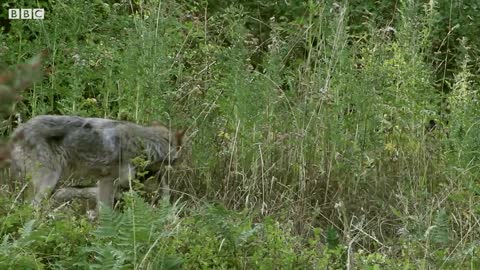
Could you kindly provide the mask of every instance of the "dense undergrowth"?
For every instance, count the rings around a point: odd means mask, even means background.
[[[479,136],[478,114],[480,4],[475,1],[440,0],[423,3],[419,1],[280,1],[273,3],[266,1],[72,1],[7,1],[2,7],[3,32],[0,36],[0,61],[8,65],[24,62],[45,48],[51,52],[45,64],[49,69],[48,76],[23,93],[23,98],[1,124],[0,132],[7,137],[20,120],[41,114],[62,114],[116,118],[145,123],[158,119],[174,127],[188,127],[188,140],[182,155],[184,160],[167,173],[171,198],[153,206],[134,194],[127,195],[123,211],[104,213],[98,224],[87,222],[85,216],[67,208],[57,211],[31,209],[16,199],[22,188],[7,184],[6,171],[2,172],[0,218],[0,268],[21,269],[199,269],[480,269],[480,191],[478,162]],[[5,20],[4,8],[29,6],[46,8],[46,19],[42,21]]]

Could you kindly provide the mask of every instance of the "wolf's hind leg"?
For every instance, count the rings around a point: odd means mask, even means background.
[[[85,187],[81,188],[69,187],[64,187],[56,190],[56,191],[52,196],[53,199],[58,202],[66,202],[71,201],[75,199],[82,199],[95,202],[97,200],[98,194],[98,187]]]
[[[32,177],[32,181],[34,188],[34,196],[32,204],[37,205],[44,199],[46,199],[53,191],[61,175],[61,171],[53,169],[43,167],[38,169],[33,173]]]

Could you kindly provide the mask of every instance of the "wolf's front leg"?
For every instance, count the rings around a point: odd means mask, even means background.
[[[47,168],[43,167],[38,169],[32,173],[32,181],[34,188],[34,197],[31,204],[37,205],[44,199],[46,199],[51,194],[57,183],[61,175],[61,170],[56,170],[52,168]]]
[[[97,209],[100,209],[100,207],[108,207],[113,208],[115,189],[114,184],[114,180],[111,178],[105,178],[98,181],[98,194]]]
[[[124,188],[129,188],[132,180],[135,178],[135,174],[136,174],[135,168],[132,164],[128,163],[127,164],[123,164],[119,169],[119,175],[118,182],[115,183],[115,185]]]

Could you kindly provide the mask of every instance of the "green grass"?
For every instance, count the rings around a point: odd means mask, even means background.
[[[475,269],[479,267],[480,210],[478,157],[478,38],[475,34],[479,6],[468,0],[466,11],[452,1],[444,0],[425,5],[403,0],[394,7],[387,1],[343,4],[330,1],[281,1],[277,4],[248,1],[218,3],[214,1],[132,1],[132,5],[103,1],[71,1],[58,2],[37,1],[48,10],[44,21],[12,21],[8,33],[0,35],[0,59],[10,65],[22,62],[47,47],[51,52],[45,63],[52,73],[23,93],[24,100],[16,104],[15,109],[25,119],[46,113],[118,118],[143,123],[159,120],[173,127],[187,127],[187,141],[182,160],[168,175],[172,203],[164,202],[152,208],[134,195],[122,212],[109,214],[97,224],[89,224],[82,215],[67,209],[50,219],[20,203],[9,209],[20,190],[2,191],[0,263],[4,268],[59,269],[79,268],[158,269],[182,266],[186,269],[326,269]],[[13,118],[1,123],[0,130],[7,137],[15,125]],[[434,130],[428,130],[430,121],[437,123]]]

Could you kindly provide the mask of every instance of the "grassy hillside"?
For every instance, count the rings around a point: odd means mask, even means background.
[[[7,171],[0,172],[0,269],[219,269],[480,269],[480,190],[478,106],[480,34],[480,5],[475,1],[349,1],[345,2],[323,1],[121,1],[107,0],[85,1],[5,1],[0,14],[0,60],[2,67],[24,62],[46,48],[50,51],[44,65],[49,71],[43,79],[21,93],[23,97],[0,122],[0,134],[6,138],[19,123],[39,114],[58,114],[103,117],[146,123],[157,120],[173,127],[187,128],[187,139],[181,162],[166,173],[171,196],[158,203],[149,203],[156,194],[126,194],[122,211],[104,213],[98,223],[91,223],[73,207],[34,209],[20,200],[22,187],[7,180]],[[45,7],[45,20],[5,20],[7,7]]]

